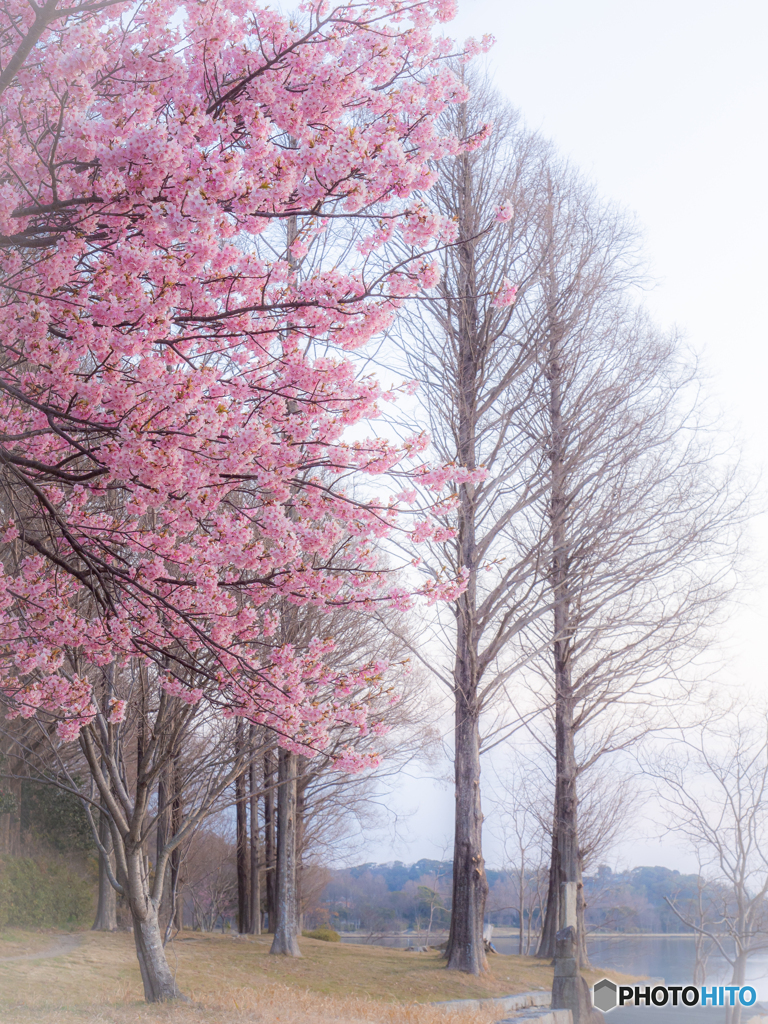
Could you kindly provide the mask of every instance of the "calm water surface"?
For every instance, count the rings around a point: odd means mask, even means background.
[[[694,937],[627,936],[589,938],[588,944],[590,959],[595,967],[606,968],[607,974],[612,969],[625,973],[664,980],[667,984],[691,985],[695,960]],[[722,1008],[633,1008],[614,1009],[606,1018],[606,1024],[722,1024],[725,1012]],[[768,952],[752,957],[747,970],[747,983],[756,988],[758,1001],[768,1006]],[[713,952],[707,962],[706,985],[730,983],[731,968],[722,956]],[[382,936],[376,940],[376,944],[402,948],[420,943],[419,935]],[[515,936],[494,935],[494,943],[499,953],[510,954],[517,952],[517,940]],[[743,1008],[742,1017],[744,1023],[757,1013],[766,1013],[763,1009]],[[342,935],[342,941],[359,943],[367,940],[358,935]],[[445,936],[440,934],[430,940],[435,943],[443,940]],[[426,939],[422,932],[421,941]]]

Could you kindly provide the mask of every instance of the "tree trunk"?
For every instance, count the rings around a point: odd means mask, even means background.
[[[535,913],[536,902],[535,898],[529,906],[527,928],[527,934],[525,954],[529,956],[531,955],[532,941],[532,926]]]
[[[577,768],[574,739],[574,704],[571,673],[571,653],[572,635],[568,532],[567,528],[568,500],[564,450],[559,352],[562,331],[556,329],[551,332],[550,355],[547,371],[550,386],[551,470],[550,514],[552,525],[552,567],[551,580],[553,607],[553,647],[555,678],[555,728],[556,784],[554,826],[559,862],[559,929],[572,926],[578,931],[576,916],[577,889],[580,879],[577,825]],[[570,920],[571,899],[574,920]]]
[[[235,779],[236,815],[236,865],[238,894],[237,915],[238,933],[247,934],[250,930],[250,907],[251,901],[249,880],[250,857],[247,822],[246,769]],[[236,727],[236,754],[238,758],[243,756],[245,744],[245,727],[243,719],[239,718]]]
[[[733,968],[731,982],[732,986],[744,987],[745,982],[746,972],[747,954],[743,954],[737,956],[733,964]],[[741,1006],[737,994],[736,1005],[726,1007],[726,1024],[740,1024],[741,1018]],[[750,1010],[750,1015],[754,1012]]]
[[[479,974],[488,969],[483,942],[483,920],[488,887],[481,847],[482,814],[480,800],[480,773],[478,717],[457,695],[455,769],[455,835],[453,869],[453,890],[450,931],[446,954],[448,968],[474,974]]]
[[[604,1015],[593,1006],[591,993],[587,981],[578,973],[576,931],[572,924],[558,931],[557,937],[551,1005],[553,1010],[560,1009],[570,1010],[573,1024],[604,1024]]]
[[[306,770],[308,759],[300,755],[297,759],[296,831],[296,849],[297,879],[296,890],[298,935],[304,927],[304,918],[302,910],[303,875],[305,836],[306,793],[310,780],[310,776]]]
[[[580,970],[586,970],[591,968],[588,954],[587,939],[587,932],[585,920],[586,905],[583,881],[583,860],[579,853],[578,864],[577,901],[577,920],[578,966]]]
[[[160,1002],[183,998],[176,984],[174,975],[169,968],[165,953],[158,912],[158,903],[149,896],[149,879],[144,857],[140,848],[130,852],[126,851],[128,900],[131,912],[135,945],[141,973],[146,1002]]]
[[[180,891],[181,883],[181,846],[176,846],[170,855],[170,884],[172,900],[172,926],[180,933],[183,929],[183,913],[184,907],[182,895]],[[181,828],[183,817],[183,799],[180,760],[178,752],[174,757],[172,767],[172,775],[173,799],[171,811],[171,824],[172,834],[176,835]]]
[[[525,859],[521,850],[521,862],[519,876],[518,910],[519,918],[519,930],[518,955],[523,955],[524,951],[524,923],[525,901]]]
[[[146,1002],[160,1002],[183,998],[176,984],[174,976],[170,970],[164,951],[157,910],[153,905],[151,900],[147,900],[147,909],[139,916],[133,912],[133,902],[131,900],[134,938],[144,989]]]
[[[274,758],[271,750],[264,754],[264,819],[265,879],[267,922],[267,932],[275,933],[276,923],[276,867],[275,858],[274,791]]]
[[[457,544],[458,563],[467,574],[467,587],[456,603],[456,644],[454,670],[455,728],[455,831],[451,922],[446,956],[448,968],[475,974],[488,970],[483,939],[483,922],[488,886],[482,853],[482,815],[480,797],[480,745],[479,726],[480,706],[478,702],[480,631],[477,612],[477,578],[478,556],[476,540],[477,497],[474,483],[461,483],[459,489]],[[479,381],[482,375],[479,354],[477,280],[475,260],[476,210],[469,164],[466,156],[462,162],[459,224],[462,240],[456,247],[459,264],[458,282],[459,300],[457,397],[457,452],[459,464],[473,471],[477,466],[477,434]]]
[[[7,815],[4,830],[4,842],[5,852],[12,856],[20,856],[22,851],[21,846],[21,815],[22,793],[22,781],[20,777],[13,777],[16,772],[20,773],[23,769],[21,762],[15,758],[9,758],[11,777],[7,782],[7,799],[13,808]]]
[[[577,974],[582,940],[579,927],[579,885],[581,878],[577,823],[577,765],[575,752],[574,705],[571,668],[572,633],[568,525],[568,485],[565,452],[566,442],[562,414],[560,346],[565,333],[560,324],[553,323],[549,336],[549,349],[546,375],[549,382],[550,455],[551,477],[550,510],[552,546],[551,586],[553,609],[553,648],[555,696],[555,745],[556,777],[554,834],[558,863],[558,936],[555,952],[555,979],[552,1006],[571,1008],[575,1020],[586,1011],[583,1004],[585,983]],[[577,975],[572,985],[570,979],[570,958],[574,958]],[[564,992],[571,994],[576,1001],[571,1006]],[[555,1002],[555,994],[562,980],[559,1000]],[[566,971],[570,980],[563,981]],[[563,937],[567,931],[569,936],[567,942]]]
[[[169,838],[170,810],[167,805],[169,796],[167,782],[167,768],[159,777],[157,792],[157,802],[158,808],[165,808],[158,816],[156,828],[156,841],[155,866],[159,863],[162,851],[164,850]],[[162,901],[163,913],[170,912],[170,903],[168,887],[168,867],[167,862],[162,885]]]
[[[117,930],[117,894],[109,880],[107,873],[104,854],[99,851],[99,890],[97,911],[92,930],[113,932]],[[110,856],[110,864],[113,874],[115,869],[114,858],[112,854],[112,837],[107,816],[103,812],[99,816],[99,840]]]
[[[259,864],[258,792],[259,790],[256,765],[253,755],[255,745],[256,727],[252,724],[249,729],[250,752],[251,756],[248,773],[250,822],[250,877],[251,881],[250,894],[249,923],[249,933],[261,935],[261,894]]]
[[[270,953],[295,957],[302,956],[297,942],[298,926],[297,872],[296,849],[297,756],[281,748],[278,753],[278,776],[276,921],[274,937]]]
[[[543,922],[541,924],[541,933],[536,957],[552,960],[555,956],[556,944],[556,935],[558,927],[560,874],[557,841],[557,831],[553,820],[553,831],[547,899]]]
[[[556,826],[560,880],[559,921],[560,929],[572,925],[578,932],[576,916],[578,901],[578,886],[580,879],[577,831],[576,760],[575,761],[572,702],[569,695],[561,695],[556,713],[556,740],[558,773]],[[571,908],[569,900],[574,902]]]

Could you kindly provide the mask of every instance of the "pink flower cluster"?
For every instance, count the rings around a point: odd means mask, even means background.
[[[511,306],[515,304],[517,293],[517,287],[505,278],[502,283],[501,287],[496,294],[493,301],[493,305],[498,308],[502,308]]]
[[[305,751],[321,746],[335,721],[365,727],[365,700],[351,695],[375,691],[384,670],[374,665],[340,681],[325,666],[322,642],[303,652],[277,643],[276,599],[322,607],[408,598],[388,589],[376,562],[374,542],[397,524],[398,502],[352,501],[338,481],[351,472],[384,473],[424,449],[424,437],[399,446],[379,438],[349,440],[348,428],[376,415],[381,392],[375,380],[358,377],[344,350],[357,348],[389,324],[403,298],[437,282],[437,265],[423,256],[396,270],[367,274],[369,256],[396,232],[410,246],[427,247],[454,229],[414,197],[432,184],[434,163],[463,144],[438,132],[439,113],[466,93],[445,60],[448,48],[432,31],[453,12],[450,0],[371,0],[334,6],[311,0],[294,19],[262,4],[141,0],[106,8],[87,19],[54,20],[0,99],[3,126],[0,259],[4,284],[0,403],[7,455],[19,473],[18,504],[2,525],[2,542],[15,548],[0,577],[0,645],[7,660],[3,689],[24,716],[43,708],[61,717],[60,735],[71,740],[94,713],[89,672],[77,673],[65,652],[92,666],[184,648],[188,660],[215,665],[192,687],[170,671],[164,689],[191,703],[206,699],[277,729],[286,744]],[[338,217],[367,226],[357,265],[327,266],[313,255]],[[267,255],[253,243],[267,230],[280,232],[289,217],[301,228],[289,251]],[[0,33],[0,66],[6,67],[19,30],[32,24],[32,7],[14,4],[14,30]],[[421,481],[438,490],[461,471],[421,467]],[[429,600],[451,599],[462,581],[445,580],[428,587]],[[109,722],[122,721],[126,705],[117,699],[108,707]],[[425,519],[414,532],[425,539],[435,528]],[[49,524],[46,544],[40,543],[39,521]],[[313,269],[297,275],[297,260]]]

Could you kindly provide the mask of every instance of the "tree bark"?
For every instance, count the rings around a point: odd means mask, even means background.
[[[582,858],[579,856],[578,867],[577,898],[577,942],[578,946],[577,955],[578,966],[580,970],[591,969],[591,964],[589,960],[587,942],[587,932],[585,920],[586,902],[584,896]]]
[[[183,930],[184,905],[182,896],[180,892],[181,880],[181,846],[176,846],[170,854],[170,886],[172,902],[172,925],[178,933]],[[173,793],[173,800],[171,810],[171,826],[172,834],[176,835],[182,826],[183,816],[183,800],[180,757],[178,752],[173,759],[171,774]]]
[[[107,873],[104,854],[99,851],[99,889],[97,910],[92,930],[113,932],[117,930],[117,894],[110,882]],[[108,820],[106,814],[101,813],[99,817],[99,841],[110,856],[110,863],[113,873],[115,866],[112,854],[113,842]]]
[[[256,727],[252,724],[249,728],[250,751],[251,757],[248,772],[250,824],[250,877],[251,881],[250,892],[249,925],[249,933],[261,935],[261,895],[259,861],[258,794],[259,790],[256,765],[253,755],[255,745]]]
[[[157,802],[158,808],[165,808],[158,816],[156,828],[156,842],[155,865],[159,864],[161,855],[168,841],[170,822],[170,810],[167,805],[169,796],[167,783],[168,769],[160,774],[157,790]],[[165,914],[165,907],[170,907],[170,902],[168,888],[168,865],[166,861],[162,886],[162,903]]]
[[[550,329],[548,359],[546,374],[549,384],[550,461],[551,473],[550,512],[552,544],[551,586],[553,609],[553,655],[555,679],[555,749],[556,773],[554,835],[557,857],[558,934],[562,936],[566,930],[572,929],[572,947],[577,969],[583,940],[579,926],[579,886],[581,878],[577,822],[577,765],[575,753],[574,699],[571,662],[572,636],[568,523],[568,484],[565,453],[566,442],[563,420],[560,348],[566,331],[555,322]],[[571,957],[571,945],[558,938],[555,951],[555,980],[564,968],[559,959],[567,947]],[[583,986],[579,977],[574,990],[581,998]],[[577,1018],[583,1009],[580,1004],[570,1007]],[[553,1002],[553,1006],[569,1004]]]
[[[296,829],[297,791],[297,756],[281,748],[278,752],[278,772],[276,918],[275,932],[270,953],[295,957],[302,957],[297,940],[298,930],[298,911]]]
[[[274,934],[276,927],[276,874],[275,851],[274,798],[274,759],[272,751],[267,751],[264,756],[264,838],[265,860],[265,879],[267,922],[267,931]]]
[[[455,831],[451,922],[446,956],[448,968],[478,975],[487,969],[483,938],[483,921],[488,888],[482,853],[482,815],[480,797],[480,751],[478,687],[479,681],[479,631],[477,619],[477,574],[478,554],[476,540],[477,503],[474,483],[461,483],[459,489],[457,545],[459,566],[467,572],[467,587],[456,603],[456,644],[454,669],[455,726]],[[477,289],[475,258],[475,229],[471,174],[466,156],[462,162],[459,224],[463,239],[457,246],[458,259],[459,323],[457,391],[457,451],[459,464],[471,470],[477,467],[476,433],[479,414],[477,406],[481,368],[479,364]]]
[[[163,947],[162,937],[157,910],[150,900],[148,908],[139,916],[132,911],[134,939],[143,983],[146,1002],[161,1002],[183,998],[176,984],[175,979],[169,967]]]
[[[550,960],[554,958],[556,949],[556,935],[558,928],[559,900],[560,874],[557,841],[557,830],[553,823],[552,846],[549,873],[549,879],[546,905],[536,957]]]
[[[587,981],[578,973],[576,933],[574,926],[569,925],[558,932],[554,968],[554,974],[551,1005],[553,1009],[570,1009],[574,1024],[604,1024],[604,1015],[592,1005],[592,998]]]
[[[298,935],[304,927],[304,919],[302,909],[303,875],[306,819],[306,795],[310,777],[306,770],[308,759],[300,755],[297,759],[296,831],[296,851],[297,877],[296,890]]]
[[[237,920],[238,930],[241,934],[247,934],[250,930],[250,905],[251,901],[249,880],[250,857],[247,822],[246,769],[235,779],[236,815],[236,863],[238,898]],[[244,755],[245,741],[245,726],[243,720],[239,718],[236,727],[236,756],[240,758]]]
[[[518,955],[523,955],[524,951],[524,926],[525,904],[525,859],[521,849],[521,862],[519,872],[518,912],[519,916],[519,930]]]
[[[135,945],[141,973],[146,1002],[160,1002],[183,998],[168,964],[163,945],[163,938],[159,920],[159,901],[149,896],[149,880],[142,849],[136,847],[131,851],[126,851],[128,900],[131,912]]]
[[[482,814],[480,800],[480,777],[479,734],[477,716],[465,701],[458,700],[456,711],[455,790],[456,800],[452,911],[447,953],[447,968],[478,975],[488,969],[483,942],[483,918],[488,890],[481,845]]]
[[[744,986],[746,977],[746,969],[748,956],[746,953],[742,953],[736,956],[733,965],[731,984],[740,988]],[[742,1015],[741,1010],[741,1005],[737,998],[735,1006],[726,1006],[726,1024],[740,1024]],[[744,929],[739,934],[745,934]]]

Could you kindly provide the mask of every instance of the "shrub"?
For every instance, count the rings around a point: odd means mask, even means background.
[[[95,892],[94,882],[61,858],[0,857],[0,927],[12,926],[26,928],[54,927],[71,929],[89,924],[94,912]]]
[[[88,820],[80,802],[74,794],[62,790],[52,785],[44,785],[25,778],[21,785],[20,825],[22,835],[27,843],[65,854],[94,854],[94,844]]]
[[[339,933],[332,929],[326,926],[322,926],[310,931],[306,930],[302,931],[302,937],[317,939],[330,942],[340,942],[341,940]]]

